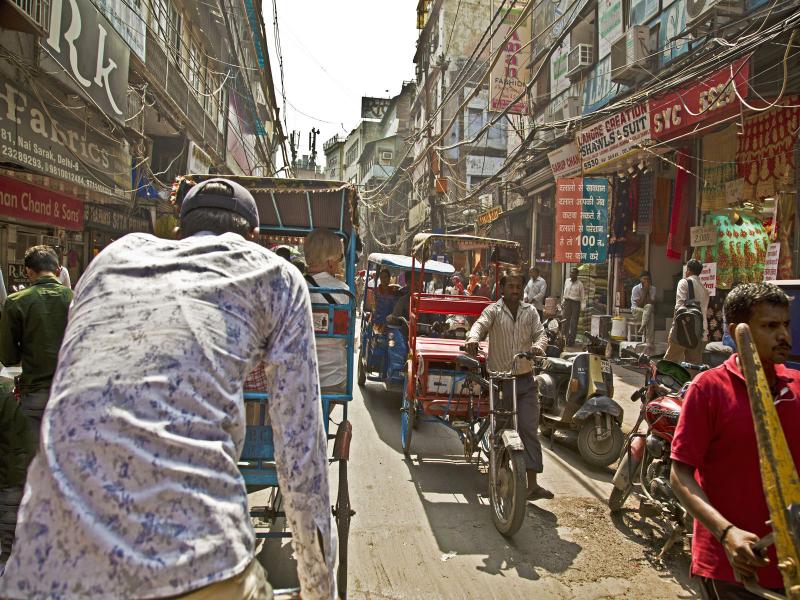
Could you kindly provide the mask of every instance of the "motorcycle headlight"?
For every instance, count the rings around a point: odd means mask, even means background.
[[[554,319],[548,323],[547,327],[549,331],[554,332],[558,331],[559,327],[558,321]]]
[[[388,340],[393,341],[395,337],[395,336],[394,332],[389,332],[388,335]]]
[[[390,339],[388,343],[388,346],[391,348],[395,347],[396,343],[394,340],[395,339]]]

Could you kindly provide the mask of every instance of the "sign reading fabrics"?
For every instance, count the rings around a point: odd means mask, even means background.
[[[603,165],[621,158],[639,149],[639,146],[650,140],[650,115],[646,101],[628,108],[586,128],[581,130],[578,135],[578,143],[583,163],[584,171],[596,170]]]
[[[100,135],[71,117],[71,113],[51,106],[46,110],[30,91],[0,76],[0,160],[19,165],[43,174],[65,180],[108,195],[127,196],[124,190],[131,187],[131,159],[126,145],[118,143],[114,146],[110,139]]]
[[[524,92],[530,80],[530,75],[527,63],[529,50],[527,50],[532,34],[532,22],[529,14],[517,24],[525,10],[526,2],[519,0],[512,0],[506,11],[502,22],[492,37],[492,48],[494,53],[500,44],[504,44],[499,61],[495,65],[490,76],[490,111],[500,112],[511,106],[509,114],[528,114],[528,109],[524,95],[519,101],[514,102],[517,97]]]
[[[108,116],[120,120],[124,118],[127,108],[127,91],[130,49],[104,16],[97,10],[90,0],[52,0],[48,36],[42,46],[57,64],[64,69],[85,93],[89,95]]]
[[[606,179],[598,178],[564,178],[557,180],[556,191],[556,242],[555,261],[563,263],[604,263],[607,257],[608,231],[608,183]]]

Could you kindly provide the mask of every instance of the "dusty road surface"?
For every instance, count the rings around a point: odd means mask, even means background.
[[[548,598],[694,598],[696,594],[688,576],[688,557],[681,548],[672,549],[664,563],[655,558],[664,534],[655,521],[642,519],[635,510],[639,501],[629,500],[628,509],[612,520],[605,503],[610,489],[611,469],[593,469],[582,464],[575,450],[544,439],[545,471],[540,482],[555,493],[555,499],[529,504],[527,519],[514,539],[503,538],[493,527],[488,499],[487,477],[483,468],[464,462],[462,446],[454,433],[436,423],[422,423],[413,435],[411,460],[404,460],[399,441],[400,396],[386,392],[381,385],[369,383],[363,390],[356,390],[349,416],[354,430],[349,473],[351,501],[357,513],[353,519],[349,542],[349,598],[381,600],[387,599]],[[261,555],[274,582],[279,586],[293,583],[288,548],[268,541]],[[618,379],[616,397],[626,410],[626,430],[635,422],[635,406],[628,400],[632,388]],[[640,378],[625,376],[627,383],[636,384]]]

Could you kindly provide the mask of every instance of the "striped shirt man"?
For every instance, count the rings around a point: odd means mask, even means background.
[[[492,371],[507,371],[511,369],[514,354],[531,351],[534,347],[540,349],[543,355],[547,345],[547,336],[538,314],[533,305],[523,302],[519,302],[516,319],[501,298],[496,302],[486,307],[480,316],[473,325],[466,339],[467,343],[480,341],[488,336],[489,340],[488,368]],[[530,361],[524,359],[517,361],[516,375],[529,373],[532,369]]]

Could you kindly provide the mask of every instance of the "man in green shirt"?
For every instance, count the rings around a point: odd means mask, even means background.
[[[21,363],[22,371],[18,381],[21,410],[27,417],[38,446],[39,431],[42,417],[48,398],[67,321],[68,309],[73,297],[72,291],[60,283],[55,274],[59,267],[58,257],[52,247],[40,245],[29,248],[25,253],[24,264],[26,274],[31,283],[28,288],[9,295],[5,303],[0,320],[0,362],[8,366]]]

